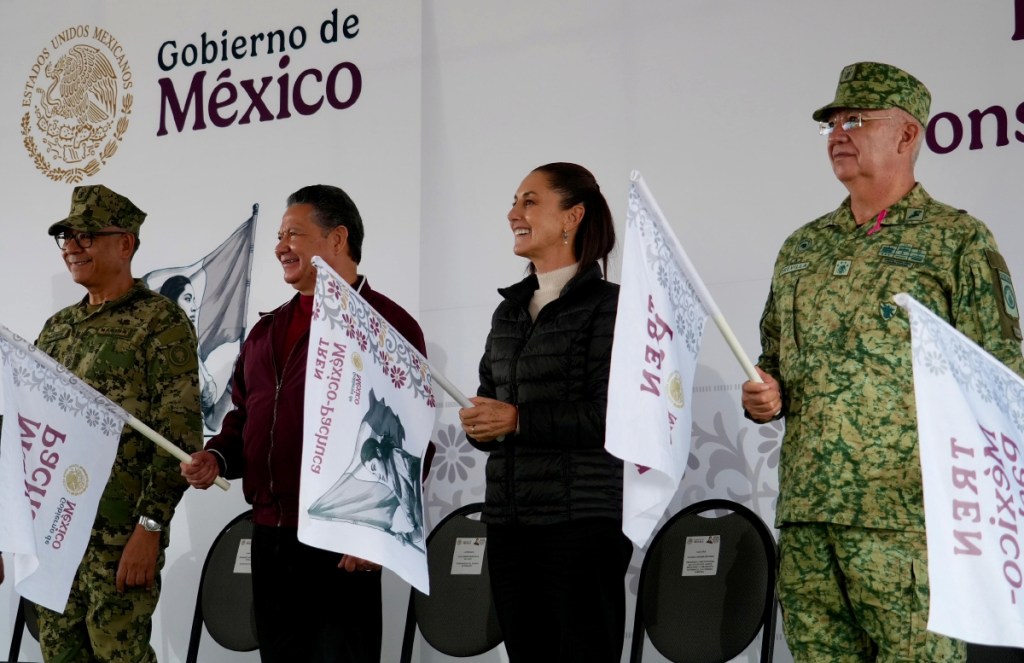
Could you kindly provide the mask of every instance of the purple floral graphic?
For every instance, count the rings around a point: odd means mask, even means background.
[[[324,319],[328,321],[332,328],[340,327],[349,339],[353,339],[358,346],[397,388],[409,387],[417,397],[422,398],[432,406],[436,405],[430,387],[430,376],[418,355],[380,315],[339,281],[321,270],[316,285],[315,306],[322,307]]]
[[[395,387],[400,388],[404,385],[409,375],[399,366],[391,366],[388,372],[388,376]]]

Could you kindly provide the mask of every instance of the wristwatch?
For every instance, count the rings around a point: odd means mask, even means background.
[[[146,516],[140,516],[137,523],[142,526],[145,531],[150,532],[158,532],[162,531],[162,525],[155,520]]]

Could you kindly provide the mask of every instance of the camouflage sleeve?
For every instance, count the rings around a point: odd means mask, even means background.
[[[760,329],[761,353],[758,360],[758,366],[764,371],[781,381],[779,370],[780,359],[779,350],[781,329],[775,304],[774,289],[770,288],[766,302],[761,316],[759,325]]]
[[[147,376],[149,392],[154,395],[150,408],[148,425],[189,454],[202,448],[202,424],[199,397],[197,349],[198,343],[191,324],[182,316],[169,318],[164,329],[152,333],[147,349]],[[138,515],[145,515],[166,524],[170,521],[176,506],[188,485],[180,475],[177,458],[155,445],[152,460],[142,471],[142,490],[136,507]]]
[[[1024,376],[1024,358],[1021,351],[1022,334],[1015,292],[1007,266],[990,235],[980,234],[971,249],[965,252],[960,261],[958,278],[952,300],[952,317],[954,326],[1019,375]]]

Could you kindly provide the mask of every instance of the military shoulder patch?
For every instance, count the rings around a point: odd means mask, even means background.
[[[1019,312],[1015,294],[1011,279],[1009,274],[1000,270],[998,274],[1000,281],[1000,288],[1002,293],[1004,309],[1008,315],[1015,319],[1019,319]]]
[[[1007,337],[1013,337],[1021,341],[1022,337],[1020,326],[1020,315],[1015,292],[1010,274],[1004,258],[996,251],[986,249],[985,253],[987,261],[992,273],[993,287],[1001,304],[1001,312],[1002,326]]]

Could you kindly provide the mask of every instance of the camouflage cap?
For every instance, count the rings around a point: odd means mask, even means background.
[[[127,198],[102,185],[76,186],[72,194],[72,203],[68,217],[51,225],[48,230],[49,235],[55,235],[64,229],[82,232],[94,232],[110,226],[117,226],[137,236],[141,225],[147,214],[140,210]]]
[[[825,121],[830,110],[839,108],[862,109],[883,109],[897,107],[906,111],[916,118],[923,126],[927,126],[931,97],[930,93],[924,84],[908,73],[894,66],[875,62],[860,62],[845,67],[841,72],[834,100],[827,105],[815,111],[812,116],[815,121]]]

